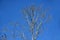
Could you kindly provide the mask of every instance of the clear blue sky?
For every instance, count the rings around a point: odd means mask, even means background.
[[[40,36],[38,40],[60,40],[60,0],[0,0],[0,33],[4,31],[1,31],[3,27],[4,26],[8,26],[8,28],[9,30],[11,26],[8,24],[11,22],[16,22],[17,21],[21,23],[22,25],[25,24],[23,16],[21,10],[25,7],[29,6],[33,4],[36,6],[38,6],[42,3],[43,3],[45,7],[51,7],[50,11],[49,12],[52,16],[52,20],[48,23],[47,24],[47,29],[48,27],[47,31],[46,28],[43,33],[40,35],[41,37]],[[12,39],[11,38],[10,34],[11,36],[10,32],[7,33],[8,39],[9,40],[14,40]],[[18,38],[15,40],[20,40]],[[12,28],[11,27],[11,29],[12,29]],[[28,33],[27,32],[27,34],[28,34]]]

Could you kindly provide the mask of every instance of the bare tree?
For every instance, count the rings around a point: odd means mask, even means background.
[[[23,13],[27,23],[28,24],[30,29],[29,28],[31,35],[32,35],[31,40],[37,40],[38,37],[42,29],[42,25],[46,22],[48,22],[49,19],[50,21],[50,15],[46,16],[46,12],[49,10],[46,10],[42,9],[42,6],[38,7],[38,8],[33,5],[30,7],[26,8],[25,7],[23,12],[25,13]],[[22,33],[23,39],[25,40],[25,36],[24,35],[26,34]]]

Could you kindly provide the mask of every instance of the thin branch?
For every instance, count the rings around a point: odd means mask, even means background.
[[[34,36],[34,40],[36,40],[40,32],[41,31],[39,31],[42,25],[42,22],[40,22],[36,29],[36,35]]]
[[[23,40],[27,40],[25,34],[23,33],[21,33],[20,36]]]

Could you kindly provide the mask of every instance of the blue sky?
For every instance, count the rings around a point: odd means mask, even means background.
[[[27,7],[33,4],[36,6],[39,6],[42,2],[44,5],[44,7],[50,7],[51,8],[48,13],[50,13],[52,16],[52,20],[48,23],[46,25],[48,29],[47,30],[45,29],[43,33],[39,36],[42,36],[37,39],[40,40],[60,40],[60,0],[0,0],[0,33],[4,31],[1,31],[4,26],[8,26],[8,29],[12,29],[13,30],[13,28],[11,28],[11,27],[9,23],[12,22],[16,22],[17,21],[23,25],[24,24],[25,24],[22,12],[22,9],[25,7]],[[7,32],[8,40],[12,40],[10,34],[10,32]],[[18,40],[20,39],[15,39]]]

